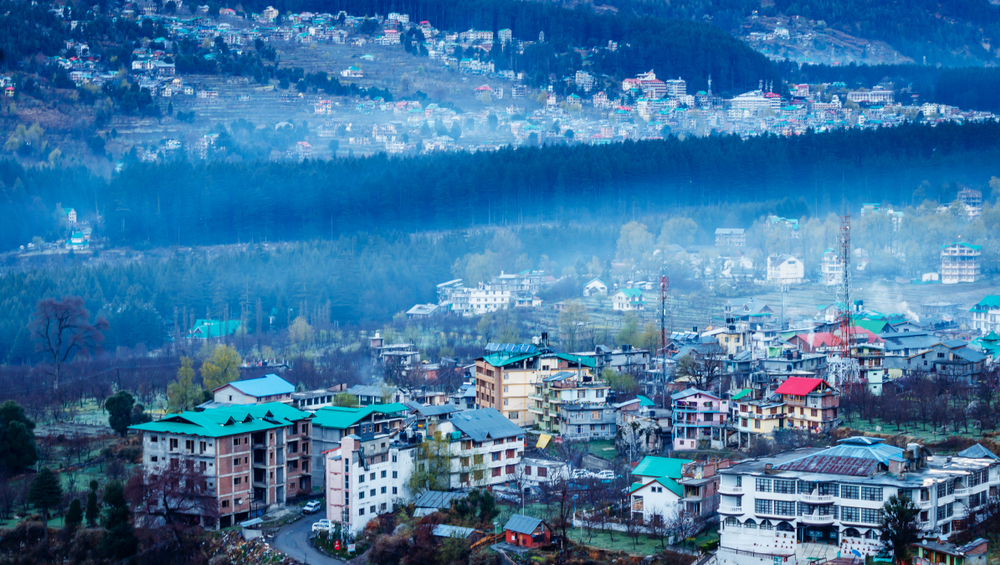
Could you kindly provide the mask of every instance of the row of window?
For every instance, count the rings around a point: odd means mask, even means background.
[[[829,516],[835,519],[839,517],[842,522],[874,524],[879,523],[881,516],[881,508],[838,507],[833,505],[815,507],[801,502],[760,499],[756,499],[755,504],[755,513],[759,514],[791,517],[815,514],[821,516]]]
[[[840,485],[833,483],[817,483],[805,481],[799,481],[792,479],[782,479],[756,478],[756,492],[772,492],[782,494],[808,494],[818,487],[819,494],[826,496],[838,496],[838,488],[840,498],[870,501],[883,501],[883,488],[852,485]],[[742,479],[738,476],[737,485],[741,487]]]
[[[365,474],[361,472],[358,476],[358,483],[365,483]],[[369,475],[369,480],[373,481],[376,480],[376,473],[372,471]],[[380,478],[387,478],[387,471],[383,469],[380,473]],[[392,478],[394,479],[398,478],[398,471],[393,470],[392,473]]]
[[[358,499],[365,499],[365,490],[359,490],[359,494]],[[369,493],[369,497],[372,497],[376,496],[376,489],[370,489]],[[394,496],[398,494],[398,490],[395,486],[391,488],[391,492]],[[387,494],[387,487],[382,486],[379,491],[382,494]]]

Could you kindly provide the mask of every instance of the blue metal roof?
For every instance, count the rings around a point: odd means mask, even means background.
[[[507,530],[527,535],[531,535],[542,522],[540,519],[530,517],[518,514],[514,514],[510,519],[505,526],[505,530]]]
[[[228,384],[245,394],[258,398],[276,395],[290,394],[295,391],[295,386],[274,374],[269,374],[262,377],[241,381],[235,381]]]

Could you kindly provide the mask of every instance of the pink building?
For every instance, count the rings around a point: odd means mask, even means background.
[[[672,395],[673,431],[673,447],[675,451],[703,449],[722,449],[724,445],[725,431],[728,409],[727,403],[714,394],[693,388],[690,388]]]

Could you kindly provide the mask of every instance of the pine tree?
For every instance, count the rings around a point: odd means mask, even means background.
[[[93,527],[97,525],[99,517],[99,509],[97,499],[97,480],[91,482],[91,489],[88,493],[85,513],[88,526]]]
[[[59,477],[48,468],[43,468],[34,479],[29,489],[29,502],[42,511],[42,517],[45,530],[45,541],[48,542],[48,530],[47,525],[49,518],[49,510],[60,503],[62,495],[62,488]]]
[[[73,499],[65,516],[65,528],[72,529],[77,527],[83,522],[83,510],[79,499]]]

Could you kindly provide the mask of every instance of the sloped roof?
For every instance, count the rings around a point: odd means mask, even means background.
[[[874,334],[880,334],[889,323],[883,320],[858,320],[853,322],[855,326],[863,328]]]
[[[659,477],[644,484],[638,483],[633,484],[629,494],[632,494],[647,487],[656,483],[661,485],[666,488],[679,497],[683,497],[683,489],[675,480],[668,477]]]
[[[1000,309],[1000,295],[986,295],[983,299],[970,309],[971,312],[986,311],[992,309]]]
[[[345,407],[331,406],[323,407],[316,411],[313,421],[314,425],[326,428],[341,429],[346,429],[359,422],[373,413],[388,414],[399,412],[406,413],[409,409],[406,405],[399,403],[393,403],[382,405],[377,404],[364,407]]]
[[[186,412],[169,416],[157,421],[131,426],[129,428],[139,431],[179,434],[214,438],[255,432],[287,426],[296,421],[310,418],[311,414],[281,403],[273,402],[253,405],[239,405],[198,412]]]
[[[526,516],[519,514],[513,514],[504,527],[507,530],[522,534],[531,535],[543,522],[539,519]]]
[[[473,528],[464,527],[442,524],[437,524],[432,531],[433,536],[439,537],[456,538],[467,538],[478,531]]]
[[[775,391],[776,394],[787,394],[800,396],[804,396],[810,393],[814,390],[821,384],[825,384],[824,380],[820,378],[788,377]]]
[[[713,398],[719,399],[718,397],[712,393],[700,390],[696,388],[691,387],[671,395],[671,400],[679,400],[690,396],[699,394]]]
[[[656,456],[646,456],[635,468],[632,472],[632,476],[669,477],[667,478],[677,479],[681,477],[681,469],[683,465],[691,462],[691,460],[673,458]]]
[[[737,401],[743,398],[752,392],[752,389],[742,389],[742,390],[738,392],[732,396],[732,400]]]
[[[482,441],[488,439],[496,439],[523,435],[524,431],[518,426],[509,420],[494,408],[484,408],[476,410],[468,410],[456,413],[449,419],[458,429],[476,441]]]
[[[249,396],[260,398],[268,396],[290,394],[295,391],[294,385],[274,374],[269,374],[258,378],[231,382],[214,389],[213,392],[220,390],[228,386],[230,386]]]
[[[825,346],[831,347],[840,345],[841,341],[838,337],[829,332],[818,332],[814,333],[806,333],[796,334],[796,337],[803,341],[813,348]]]
[[[641,395],[637,395],[636,399],[637,398],[640,402],[640,406],[645,407],[651,407],[655,406],[655,402],[645,396]]]
[[[839,440],[837,445],[813,454],[802,457],[777,466],[778,469],[785,470],[855,476],[869,476],[877,470],[879,464],[887,464],[890,458],[899,458],[904,450],[884,443],[884,439],[859,436]]]
[[[418,508],[449,508],[454,501],[463,499],[467,497],[469,493],[457,492],[427,491],[415,500],[414,504]]]
[[[988,458],[996,460],[1000,460],[998,456],[991,451],[978,443],[956,454],[960,457],[977,458]]]

